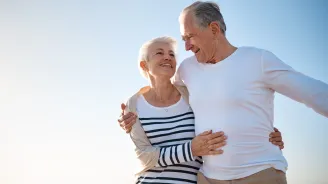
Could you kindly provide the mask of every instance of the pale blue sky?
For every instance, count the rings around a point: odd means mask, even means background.
[[[178,19],[179,11],[194,1],[190,0],[180,1],[173,0],[161,1],[146,0],[132,1],[102,1],[98,0],[88,1],[67,0],[45,1],[1,0],[0,5],[0,184],[69,184],[73,183],[86,184],[131,183],[133,179],[134,163],[135,159],[129,138],[119,127],[116,121],[120,112],[120,104],[147,82],[139,73],[137,66],[137,58],[138,50],[142,43],[157,36],[169,35],[179,39],[179,61],[192,54],[186,52],[180,37]],[[328,64],[327,60],[328,42],[327,1],[279,0],[272,1],[250,0],[218,0],[227,25],[227,38],[236,46],[254,46],[270,50],[288,64],[301,72],[328,83]],[[277,94],[275,102],[275,126],[282,131],[285,144],[284,154],[289,162],[288,179],[290,184],[327,183],[327,159],[328,143],[324,139],[328,132],[328,119],[301,104]]]

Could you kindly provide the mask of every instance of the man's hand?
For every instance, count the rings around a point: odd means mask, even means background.
[[[121,106],[122,111],[121,114],[120,118],[118,120],[119,124],[126,133],[130,133],[131,130],[133,125],[136,121],[137,116],[131,112],[127,113],[129,114],[124,115],[124,110],[126,106],[126,105],[122,103]]]
[[[191,144],[191,148],[193,156],[198,156],[211,155],[222,154],[223,152],[223,150],[219,150],[217,149],[223,147],[226,143],[226,137],[223,132],[218,132],[214,133],[213,134],[211,130],[209,131],[207,131],[200,134],[194,138],[193,139]]]
[[[274,128],[274,133],[273,131],[270,135],[270,137],[269,141],[273,144],[279,146],[280,149],[284,149],[284,141],[283,143],[281,132],[276,128]]]

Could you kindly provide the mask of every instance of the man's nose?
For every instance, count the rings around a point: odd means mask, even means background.
[[[185,50],[187,51],[191,50],[192,46],[192,44],[189,44],[191,43],[187,40],[186,42],[185,40]]]

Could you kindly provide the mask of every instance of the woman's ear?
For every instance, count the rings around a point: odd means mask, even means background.
[[[148,66],[146,61],[141,61],[139,64],[142,69],[147,72],[148,70]]]

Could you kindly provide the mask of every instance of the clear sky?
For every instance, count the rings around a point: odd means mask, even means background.
[[[101,184],[132,183],[135,159],[129,137],[119,127],[117,121],[120,111],[120,104],[147,82],[139,73],[137,66],[138,50],[142,43],[157,36],[169,35],[179,39],[179,61],[192,54],[185,52],[179,31],[178,15],[183,8],[193,2],[192,0],[177,1],[173,0],[160,1],[146,0],[131,1],[71,0],[54,0],[50,1],[32,0],[0,0],[0,184],[87,184],[94,183]],[[301,72],[328,83],[328,64],[327,60],[328,42],[328,12],[328,1],[320,0],[270,0],[218,0],[227,25],[227,38],[236,46],[254,46],[272,51],[285,62]],[[327,183],[328,144],[325,139],[328,132],[328,119],[316,113],[304,105],[277,94],[275,102],[275,126],[282,131],[286,147],[283,152],[289,163],[288,180],[290,184]]]

